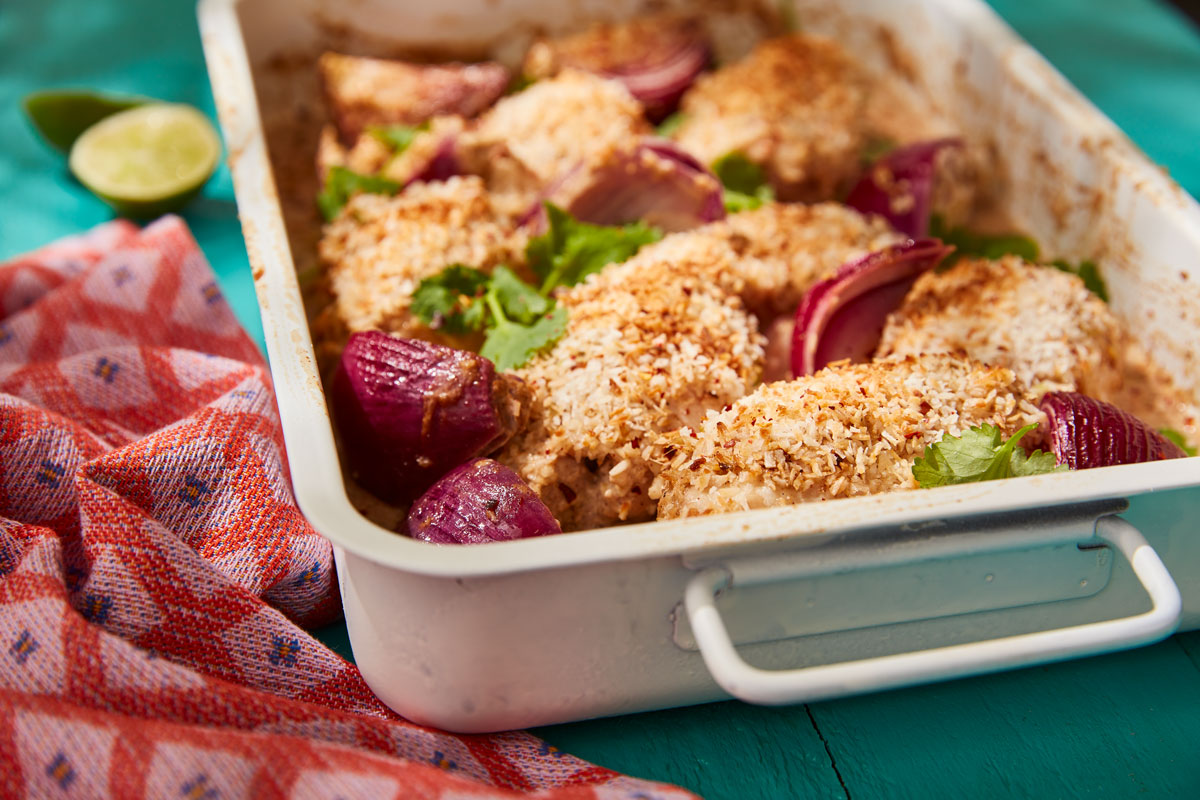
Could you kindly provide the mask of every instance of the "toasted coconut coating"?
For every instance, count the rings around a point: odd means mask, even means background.
[[[602,74],[626,72],[640,64],[656,62],[666,50],[706,39],[705,32],[697,20],[670,14],[659,14],[639,17],[625,21],[596,23],[580,33],[551,39],[540,39],[531,45],[525,57],[522,71],[527,77],[539,79],[553,76],[566,67]]]
[[[1121,326],[1106,304],[1089,291],[1077,276],[1008,256],[998,261],[963,260],[945,273],[927,273],[918,280],[899,309],[889,316],[876,356],[947,352],[961,352],[978,361],[1011,368],[1037,398],[1049,391],[1078,391],[1106,401],[1115,398],[1122,385],[1121,355],[1125,339]]]
[[[859,159],[865,140],[866,81],[840,47],[830,40],[798,34],[763,41],[743,60],[701,77],[682,99],[683,123],[674,138],[706,164],[734,151],[739,152],[766,170],[781,200],[829,200],[860,171]]]
[[[981,365],[953,355],[932,355],[850,365],[843,362],[809,376],[764,385],[723,411],[709,413],[699,425],[670,432],[656,441],[654,453],[661,470],[650,489],[650,498],[659,500],[658,519],[704,515],[917,488],[910,468],[927,445],[981,424],[994,424],[1007,436],[1042,418],[1011,369]],[[1031,436],[1022,444],[1033,445],[1036,440]]]
[[[488,271],[499,264],[521,265],[526,237],[495,211],[479,177],[456,177],[444,182],[416,183],[394,197],[375,194],[359,194],[352,198],[336,219],[325,228],[319,248],[334,301],[333,312],[347,333],[374,329],[461,346],[460,342],[440,336],[408,313],[412,295],[421,279],[437,274],[448,265],[460,263]]]
[[[647,493],[653,476],[647,457],[652,442],[662,432],[697,422],[707,410],[721,407],[746,394],[760,377],[763,344],[754,320],[737,301],[707,280],[663,261],[636,281],[616,282],[598,276],[565,292],[559,300],[569,312],[568,330],[551,350],[515,372],[529,385],[534,397],[530,426],[510,442],[497,458],[518,472],[537,491],[567,531],[654,518],[655,505]]]
[[[848,260],[904,239],[881,218],[865,216],[836,202],[808,205],[771,203],[688,232],[671,235],[643,249],[627,263],[607,268],[603,274],[605,281],[637,280],[645,270],[660,262],[670,262],[703,276],[740,298],[764,323],[777,315],[793,313],[802,295],[809,287]]]
[[[575,70],[564,70],[552,79],[540,81],[518,93],[504,98],[478,120],[478,124],[459,138],[458,153],[467,172],[486,176],[489,190],[503,194],[524,196],[526,203],[533,202],[538,191],[557,177],[628,145],[636,136],[650,132],[639,104],[620,83]]]
[[[352,144],[368,125],[406,124],[415,125],[438,115],[453,114],[469,117],[481,113],[501,95],[508,83],[508,72],[502,65],[494,63],[467,64],[455,63],[428,65],[382,59],[358,57],[326,52],[319,58],[318,67],[327,103],[343,143]]]

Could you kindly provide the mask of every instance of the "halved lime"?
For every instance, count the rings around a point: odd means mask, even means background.
[[[70,151],[69,164],[71,170],[84,185],[111,205],[120,215],[145,218],[176,210],[197,194],[216,168],[221,152],[220,139],[208,118],[196,109],[184,104],[152,103],[110,115],[86,130],[75,142]]]
[[[35,92],[26,96],[23,101],[25,111],[38,132],[53,146],[64,153],[68,152],[75,140],[87,129],[102,119],[124,110],[153,102],[150,98],[128,95],[119,95],[76,89],[49,89]]]

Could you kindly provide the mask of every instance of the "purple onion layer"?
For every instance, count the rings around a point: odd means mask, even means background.
[[[1139,419],[1117,407],[1082,394],[1070,392],[1050,392],[1041,399],[1040,406],[1048,417],[1050,449],[1059,464],[1065,464],[1072,470],[1186,457],[1186,452]]]
[[[815,284],[803,297],[796,313],[792,344],[791,361],[793,373],[798,376],[812,374],[830,362],[848,358],[852,361],[864,361],[872,356],[878,344],[888,314],[898,307],[919,275],[935,266],[953,249],[934,239],[922,239],[888,247],[842,265],[832,277]]]
[[[576,167],[551,183],[544,194],[521,218],[521,223],[536,234],[545,228],[543,201],[548,200],[562,207],[579,220],[600,225],[618,225],[641,221],[669,232],[688,230],[725,217],[722,186],[714,174],[672,141],[646,136],[629,149],[613,153],[606,161],[588,170]]]
[[[405,503],[414,499],[450,469],[467,460],[501,446],[520,425],[521,405],[513,393],[512,378],[496,374],[492,363],[479,355],[419,340],[399,338],[376,330],[351,335],[332,383],[331,409],[351,472],[360,484],[388,502]]]
[[[868,167],[863,175],[847,196],[846,204],[865,214],[877,214],[887,219],[897,231],[915,238],[927,236],[929,232],[934,184],[939,153],[948,148],[960,148],[965,145],[959,138],[945,138],[903,146],[887,154]]]
[[[562,533],[559,524],[535,492],[512,470],[491,459],[475,459],[457,467],[434,484],[411,508],[406,521],[408,534],[418,540],[441,544],[475,544],[541,536]]]

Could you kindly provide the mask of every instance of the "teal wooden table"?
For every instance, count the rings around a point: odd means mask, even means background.
[[[1039,798],[1200,797],[1200,633],[1186,633],[1141,650],[926,687],[783,709],[756,708],[733,702],[551,727],[537,731],[553,744],[600,764],[639,776],[674,782],[712,798],[1035,797]],[[6,0],[0,10],[0,259],[106,220],[110,212],[70,179],[60,161],[31,137],[16,108],[24,92],[50,85],[75,85],[138,93],[189,102],[213,113],[191,0],[56,1]],[[1166,6],[1150,0],[992,0],[997,10],[1191,192],[1200,195],[1200,32]],[[241,319],[261,343],[261,332],[228,173],[223,168],[185,215]],[[1146,530],[1172,525],[1182,534],[1196,533],[1200,491],[1179,491],[1136,499],[1128,518]],[[321,638],[348,655],[343,627],[321,630]]]

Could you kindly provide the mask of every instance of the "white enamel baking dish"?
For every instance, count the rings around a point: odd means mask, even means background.
[[[1130,495],[1200,484],[1200,459],[1144,464],[620,528],[467,548],[438,547],[402,538],[360,517],[346,496],[256,100],[255,75],[285,55],[315,52],[323,40],[369,52],[395,44],[439,47],[520,38],[534,24],[553,31],[595,16],[635,13],[639,1],[446,0],[433,4],[378,0],[200,0],[199,14],[206,56],[227,145],[299,504],[314,526],[334,543],[347,625],[356,660],[367,682],[386,703],[409,719],[456,731],[483,732],[737,697],[762,704],[800,702],[1073,657],[1147,643],[1200,622],[1200,544],[1174,530],[1140,532],[1116,516]],[[1200,372],[1194,368],[1200,329],[1200,207],[1128,142],[1120,132],[978,0],[797,0],[796,13],[806,29],[835,36],[857,50],[871,69],[900,71],[926,90],[969,137],[998,136],[1008,214],[1051,253],[1099,261],[1118,313],[1194,397],[1200,396]]]

